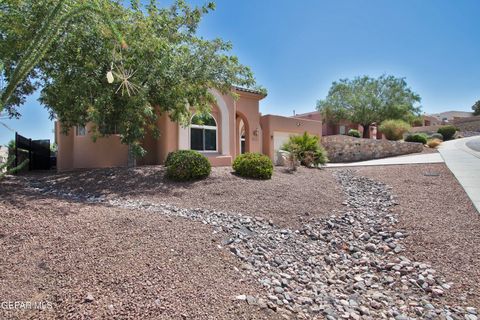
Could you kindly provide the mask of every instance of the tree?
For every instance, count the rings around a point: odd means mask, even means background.
[[[420,115],[420,107],[417,105],[421,100],[420,96],[412,91],[408,86],[404,78],[397,78],[393,76],[382,75],[378,78],[372,78],[367,76],[357,77],[352,80],[346,79],[342,79],[337,82],[333,82],[326,98],[317,102],[317,108],[328,121],[336,122],[343,119],[360,124],[363,128],[363,137],[368,137],[369,132],[369,128],[372,123],[379,123],[387,119],[401,119],[410,122]]]
[[[480,115],[480,99],[478,102],[477,100],[473,106],[472,107],[473,112],[474,110],[474,114],[475,116]]]
[[[191,7],[182,0],[177,0],[171,7],[161,7],[153,0],[146,5],[134,0],[128,8],[115,1],[104,1],[103,11],[110,16],[129,47],[120,45],[111,30],[102,21],[102,17],[95,15],[81,15],[72,17],[63,28],[58,38],[53,42],[43,58],[20,84],[7,105],[11,115],[15,115],[25,96],[42,87],[40,101],[49,109],[52,118],[56,118],[64,125],[64,129],[89,122],[94,123],[93,132],[95,138],[115,132],[120,134],[122,142],[131,146],[137,156],[145,153],[140,143],[148,130],[157,133],[155,123],[159,114],[167,112],[172,120],[187,124],[191,107],[201,112],[209,110],[214,98],[209,89],[217,89],[223,93],[231,92],[232,84],[249,87],[254,85],[254,78],[249,68],[240,64],[236,57],[228,54],[231,44],[220,39],[206,40],[197,36],[196,31],[202,17],[215,8],[213,3],[198,7]],[[0,57],[4,62],[7,77],[19,60],[19,54],[26,48],[22,44],[31,40],[31,31],[39,28],[43,17],[58,0],[5,0],[0,17]],[[66,0],[67,4],[86,4],[87,0],[82,1]]]

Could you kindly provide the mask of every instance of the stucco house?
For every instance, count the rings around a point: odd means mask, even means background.
[[[261,92],[236,87],[232,89],[240,97],[236,100],[230,95],[224,95],[215,90],[211,91],[216,100],[208,117],[201,118],[192,114],[191,124],[187,127],[181,127],[178,123],[171,121],[167,114],[161,114],[156,122],[161,135],[157,140],[151,135],[146,136],[142,144],[147,152],[146,156],[137,160],[137,165],[150,165],[163,164],[169,152],[182,149],[192,149],[203,153],[210,161],[213,166],[229,166],[237,155],[246,152],[259,152],[268,155],[273,161],[277,161],[277,152],[290,135],[299,134],[305,132],[322,137],[322,122],[314,119],[306,119],[273,115],[261,115],[259,108],[260,101],[266,97]],[[128,147],[120,142],[120,137],[114,133],[93,141],[90,133],[91,125],[69,128],[67,134],[62,133],[61,123],[56,122],[55,127],[55,138],[58,146],[57,161],[57,167],[59,171],[88,168],[127,166],[128,158]]]

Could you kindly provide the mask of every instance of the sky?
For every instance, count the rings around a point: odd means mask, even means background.
[[[298,113],[314,111],[317,100],[325,98],[333,81],[362,75],[377,76],[388,74],[405,78],[410,87],[421,96],[423,111],[429,113],[453,110],[470,111],[474,102],[480,98],[480,18],[480,1],[475,0],[292,0],[217,0],[215,11],[204,17],[198,33],[209,40],[218,37],[231,41],[234,47],[232,54],[237,55],[242,63],[251,67],[258,82],[268,90],[268,96],[260,102],[260,111],[264,114],[292,115],[294,110]],[[20,109],[22,119],[3,121],[10,127],[23,135],[37,139],[44,138],[53,139],[53,124],[48,118],[48,113],[36,100],[39,94],[34,94]],[[0,144],[4,144],[13,137],[13,133],[0,125]],[[190,0],[191,4],[201,4],[206,1]],[[169,4],[170,0],[159,3]]]

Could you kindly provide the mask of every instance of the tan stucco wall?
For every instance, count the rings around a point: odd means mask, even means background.
[[[258,97],[246,96],[238,100],[236,104],[236,113],[239,118],[243,119],[247,133],[246,131],[246,151],[253,152],[262,152],[262,148],[261,129],[260,120],[261,116],[259,112],[259,101]],[[240,138],[238,130],[235,130],[235,146],[234,153],[231,153],[236,156],[240,153],[239,144]],[[238,129],[239,122],[236,121],[236,128]]]
[[[57,141],[58,141],[57,167],[59,171],[87,168],[115,167],[127,165],[128,151],[128,147],[122,144],[118,135],[113,135],[106,137],[101,137],[93,142],[91,131],[91,124],[86,124],[86,130],[87,132],[85,136],[75,136],[75,128],[70,128],[67,135],[63,134],[59,128],[56,128]]]
[[[322,135],[322,124],[320,121],[308,120],[299,118],[270,115],[266,115],[261,117],[260,121],[263,134],[263,153],[270,157],[273,161],[274,157],[274,149],[273,136],[274,132],[288,132],[294,134],[303,134],[304,132],[321,137]]]

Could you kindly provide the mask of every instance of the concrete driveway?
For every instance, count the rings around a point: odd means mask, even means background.
[[[439,146],[439,151],[447,166],[455,176],[466,192],[474,204],[478,212],[480,212],[480,136],[458,139],[444,142]]]

